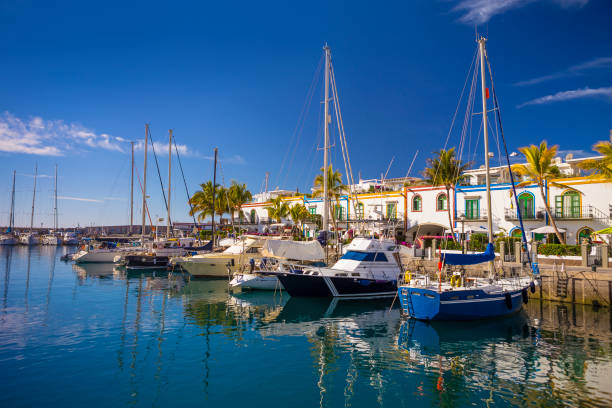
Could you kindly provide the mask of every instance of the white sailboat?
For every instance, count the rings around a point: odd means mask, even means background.
[[[34,183],[32,204],[31,219],[30,225],[30,229],[28,233],[24,233],[19,236],[19,243],[25,245],[31,246],[32,245],[38,245],[40,241],[38,236],[33,232],[34,221],[35,201],[36,194],[37,174],[37,164],[35,167]]]
[[[62,244],[61,236],[57,235],[58,221],[57,196],[57,164],[55,170],[54,195],[54,228],[52,232],[43,236],[41,242],[44,245],[50,245],[57,246]]]
[[[14,225],[14,214],[15,192],[15,177],[16,173],[14,170],[13,175],[13,181],[11,197],[11,201],[9,217],[9,226],[5,234],[0,235],[0,245],[16,245],[17,241],[13,231]]]

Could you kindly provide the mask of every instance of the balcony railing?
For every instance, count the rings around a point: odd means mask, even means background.
[[[478,211],[458,211],[457,216],[457,217],[460,222],[462,218],[465,222],[486,221],[487,219],[487,212],[485,209],[481,209]]]
[[[552,218],[560,220],[587,220],[601,218],[605,218],[597,216],[600,211],[594,207],[590,205],[586,205],[582,206],[572,206],[574,207],[560,209],[560,208],[551,208]]]
[[[521,210],[521,215],[522,219],[527,221],[532,220],[543,220],[545,217],[545,209],[537,209],[535,210],[529,210],[527,211]],[[509,221],[513,221],[518,220],[517,210],[512,208],[505,208],[505,220]]]

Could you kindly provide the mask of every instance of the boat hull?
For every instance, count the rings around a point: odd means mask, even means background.
[[[106,251],[102,252],[96,251],[79,251],[72,259],[77,263],[114,263],[114,257],[124,254],[124,252],[118,251]]]
[[[9,237],[4,236],[0,237],[0,245],[15,245],[17,244],[17,240],[13,237]]]
[[[282,289],[284,288],[275,275],[242,274],[235,274],[233,279],[229,282],[232,288],[240,288],[244,290],[268,290],[272,291]]]
[[[165,256],[147,255],[127,255],[122,257],[124,265],[127,269],[164,269],[168,267],[169,263],[169,257]]]
[[[518,312],[521,308],[527,293],[527,288],[520,288],[501,293],[494,293],[490,294],[481,289],[449,291],[439,293],[434,290],[422,288],[400,287],[397,292],[401,304],[402,312],[410,317],[422,320],[470,320],[490,318],[504,316]]]
[[[281,273],[277,275],[284,288],[291,296],[312,297],[330,297],[353,298],[390,297],[395,296],[397,289],[396,281],[367,279],[347,277],[334,277],[318,275],[312,275],[289,273]]]

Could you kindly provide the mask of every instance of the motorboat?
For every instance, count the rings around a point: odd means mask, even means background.
[[[215,252],[204,254],[200,254],[178,260],[176,264],[195,277],[227,277],[234,274],[242,266],[249,264],[250,260],[257,262],[263,257],[262,248],[265,240],[256,238],[244,237],[241,241],[229,247],[222,252]]]
[[[395,295],[397,290],[397,283],[402,271],[399,262],[399,253],[403,247],[396,245],[392,240],[357,237],[351,243],[346,246],[346,252],[333,266],[324,268],[316,267],[306,267],[301,270],[277,273],[277,277],[291,296],[357,298],[372,297],[391,297]]]
[[[194,251],[200,251],[208,249],[213,245],[205,246],[196,246],[197,241],[194,238],[186,237],[184,238],[177,238],[159,239],[151,243],[146,243],[143,249],[136,253],[123,254],[115,257],[114,262],[126,267],[128,269],[135,269],[166,268],[170,265],[171,257],[182,257]]]
[[[266,240],[263,249],[262,253],[266,256],[260,260],[259,265],[255,265],[255,262],[250,263],[250,270],[242,272],[235,273],[233,278],[229,284],[232,289],[239,288],[243,290],[280,290],[284,289],[276,275],[278,272],[287,271],[295,271],[296,269],[303,268],[305,263],[313,264],[318,263],[322,264],[325,257],[323,249],[318,241],[308,241]],[[297,265],[291,262],[301,262]]]
[[[0,235],[0,245],[16,245],[17,243],[17,239],[11,234],[2,234],[4,235]]]
[[[33,246],[34,245],[38,245],[40,242],[40,238],[36,235],[32,233],[24,233],[26,234],[21,234],[19,237],[19,243],[23,245]]]
[[[79,244],[79,240],[77,234],[73,232],[66,232],[63,237],[62,241],[63,245],[71,246]]]
[[[51,245],[56,246],[61,245],[62,241],[60,237],[56,235],[52,234],[47,234],[49,235],[43,235],[40,241],[42,245]]]
[[[88,244],[83,246],[80,251],[75,254],[72,258],[76,263],[113,263],[116,257],[141,249],[140,247],[135,245],[118,247],[116,243],[110,242],[104,242],[99,245]]]

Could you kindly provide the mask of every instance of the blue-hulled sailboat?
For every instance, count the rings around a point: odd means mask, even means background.
[[[398,295],[403,313],[412,318],[423,320],[469,320],[505,316],[519,311],[524,303],[528,302],[528,290],[535,291],[535,284],[531,277],[517,277],[498,279],[494,278],[493,262],[495,258],[493,239],[492,217],[487,217],[489,242],[484,253],[474,254],[442,254],[440,261],[441,266],[437,279],[433,280],[426,276],[414,278],[398,286]],[[491,191],[489,170],[487,108],[488,89],[486,85],[485,65],[486,59],[485,45],[486,39],[482,37],[478,39],[482,95],[482,108],[485,158],[487,207],[491,209]],[[457,276],[457,282],[442,282],[442,274],[448,265],[473,265],[483,263],[489,263],[489,276],[485,278],[468,278]],[[520,220],[524,249],[528,253],[523,225]],[[520,208],[517,202],[518,217],[521,221]],[[514,184],[512,172],[509,171],[513,188]],[[492,87],[495,105],[498,104]],[[509,159],[505,142],[506,156],[509,165]],[[537,267],[535,263],[533,271],[537,273]],[[503,141],[503,128],[501,133]]]

